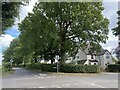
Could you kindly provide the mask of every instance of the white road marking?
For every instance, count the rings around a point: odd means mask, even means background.
[[[104,87],[103,86],[92,83],[89,83],[90,85],[95,86],[101,88],[106,88]]]
[[[40,76],[46,76],[48,74],[41,74],[39,73]]]
[[[63,88],[61,86],[57,85],[52,85],[49,87],[54,88]]]
[[[48,86],[39,86],[41,87],[37,87],[40,88],[46,88]]]

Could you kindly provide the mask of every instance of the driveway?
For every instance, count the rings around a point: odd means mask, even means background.
[[[118,74],[116,73],[109,73],[93,74],[85,74],[87,75],[79,74],[81,75],[77,74],[71,74],[73,75],[67,74],[69,75],[64,74],[60,75],[62,74],[57,74],[43,73],[30,71],[22,68],[12,68],[15,70],[14,74],[4,77],[2,77],[2,88],[118,88]]]

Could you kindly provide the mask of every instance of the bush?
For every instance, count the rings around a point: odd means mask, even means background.
[[[56,68],[53,68],[57,66],[54,64],[45,64],[37,63],[33,63],[31,64],[27,64],[26,67],[28,69],[33,69],[40,70],[46,72],[56,72]]]
[[[2,71],[6,71],[5,72],[12,70],[11,68],[12,68],[9,62],[5,62],[3,63],[2,64]]]
[[[65,64],[60,66],[60,70],[61,72],[70,73],[99,73],[100,71],[100,67],[96,65],[75,65],[69,64]]]
[[[25,64],[14,64],[13,67],[25,67]]]
[[[120,64],[110,64],[112,65],[108,65],[108,71],[111,72],[120,72]]]
[[[57,66],[54,64],[41,64],[41,70],[47,72],[56,72],[58,70],[55,68],[53,68]]]
[[[42,64],[38,63],[34,63],[30,64],[27,64],[26,67],[28,69],[32,69],[41,70],[41,66],[40,65]]]

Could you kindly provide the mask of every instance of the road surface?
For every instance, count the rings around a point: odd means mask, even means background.
[[[53,74],[47,73],[48,74],[44,73],[34,72],[21,68],[12,68],[15,70],[14,74],[8,75],[10,76],[2,77],[2,88],[118,88],[118,74],[116,73],[109,73],[95,74],[79,75],[74,74],[70,75]]]

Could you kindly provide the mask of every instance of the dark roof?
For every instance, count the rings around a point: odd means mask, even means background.
[[[110,53],[108,50],[102,50],[98,55],[104,55],[106,51],[108,51]]]
[[[91,62],[99,62],[96,60],[88,60]]]
[[[78,64],[83,64],[88,60],[82,60],[78,62],[80,63]]]
[[[92,53],[92,55],[98,55],[96,53]],[[91,53],[87,53],[87,55],[91,55]]]
[[[117,53],[119,50],[120,52],[120,46],[119,46],[115,49]]]

